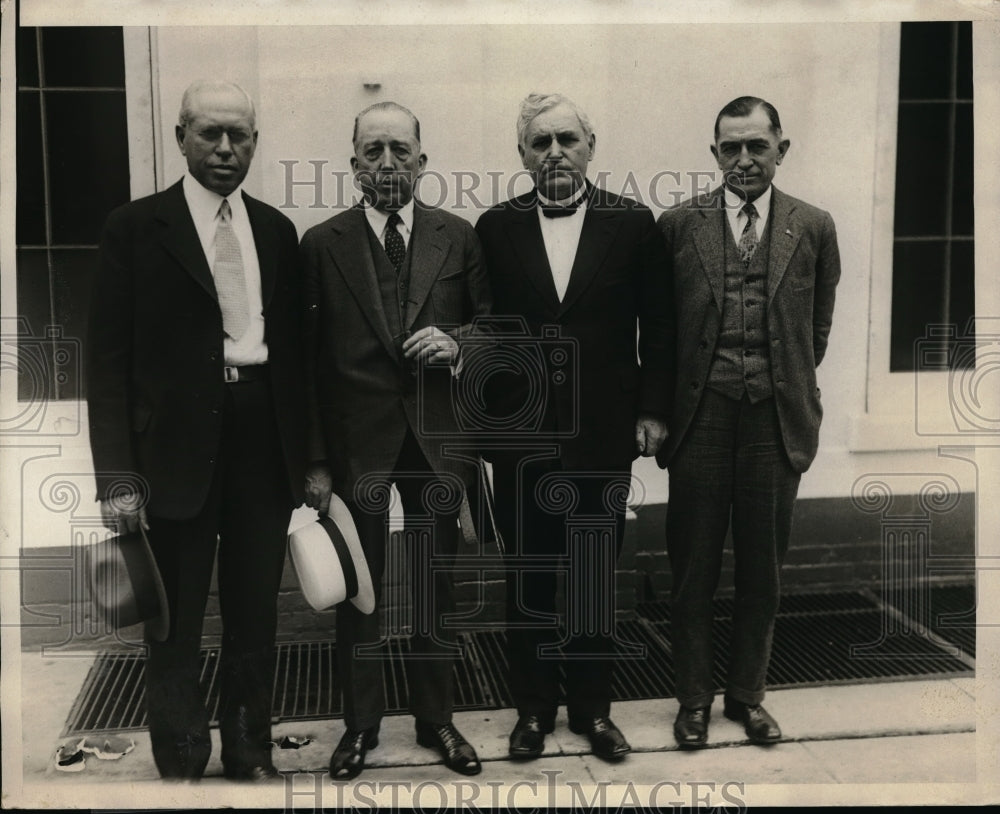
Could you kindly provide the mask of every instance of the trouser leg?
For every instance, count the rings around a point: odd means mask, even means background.
[[[223,763],[230,772],[245,767],[270,765],[270,726],[274,677],[277,598],[285,557],[288,526],[292,501],[267,382],[253,382],[232,384],[228,389],[232,405],[232,419],[224,435],[223,461],[225,465],[218,571],[219,597],[223,629],[219,720]]]
[[[801,476],[792,469],[785,453],[773,399],[768,399],[755,405],[744,402],[739,427],[734,489],[733,532],[735,567],[735,601],[733,615],[733,630],[726,695],[747,704],[758,704],[763,700],[775,620],[780,598],[780,568],[788,548],[794,504]]]
[[[712,631],[714,610],[713,599],[719,580],[725,539],[731,516],[734,469],[734,439],[740,404],[710,390],[706,390],[688,432],[669,465],[669,495],[666,526],[667,546],[672,572],[671,617],[672,649],[677,682],[676,694],[680,704],[693,708],[710,705],[714,696]]]

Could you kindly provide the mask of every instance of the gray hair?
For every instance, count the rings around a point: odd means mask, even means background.
[[[187,127],[193,117],[192,107],[194,98],[203,91],[230,89],[235,90],[245,99],[250,111],[250,118],[252,130],[256,128],[256,116],[255,107],[252,99],[242,87],[233,82],[217,80],[196,80],[187,87],[183,93],[178,120],[178,124],[182,127]]]
[[[378,111],[394,110],[406,114],[411,120],[413,124],[416,141],[420,145],[420,126],[419,121],[415,115],[409,109],[402,105],[393,101],[382,101],[373,104],[361,111],[355,118],[352,138],[352,142],[356,147],[360,121],[362,117],[371,112]]]
[[[562,94],[557,93],[545,94],[531,93],[521,103],[517,125],[517,132],[518,144],[523,147],[526,133],[531,121],[540,114],[561,104],[566,105],[575,112],[585,136],[588,140],[593,134],[593,129],[589,119],[585,112],[581,109],[570,99]]]

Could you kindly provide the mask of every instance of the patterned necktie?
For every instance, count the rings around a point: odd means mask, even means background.
[[[228,200],[223,199],[219,209],[219,219],[215,239],[215,259],[213,269],[214,280],[223,320],[224,331],[235,341],[239,341],[247,329],[249,322],[249,308],[243,264],[240,246],[231,223],[231,209]]]
[[[758,216],[755,206],[751,203],[746,203],[742,209],[742,213],[747,216],[747,222],[742,232],[738,246],[740,251],[741,259],[745,265],[749,265],[758,244],[757,232],[755,226]]]
[[[402,223],[402,220],[398,213],[392,212],[388,218],[385,233],[385,250],[388,257],[398,274],[405,256],[406,248],[404,241],[397,229],[397,225]]]

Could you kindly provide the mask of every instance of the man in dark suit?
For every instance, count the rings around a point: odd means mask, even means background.
[[[155,760],[162,777],[196,779],[202,775],[211,749],[207,714],[199,690],[199,656],[203,618],[218,546],[218,591],[223,625],[219,719],[225,776],[254,780],[276,777],[269,746],[277,597],[291,509],[301,500],[305,452],[297,242],[294,227],[285,216],[241,191],[257,142],[254,106],[245,92],[231,83],[194,83],[184,94],[175,135],[189,172],[169,189],[114,210],[106,224],[92,302],[87,349],[87,393],[91,445],[102,512],[109,528],[146,529],[167,593],[171,626],[165,642],[147,637],[146,688],[149,726]]]
[[[518,126],[518,150],[536,188],[484,212],[477,224],[494,293],[495,315],[519,317],[536,351],[534,367],[513,365],[491,377],[490,408],[499,427],[508,419],[512,437],[491,449],[498,523],[507,562],[507,629],[510,681],[519,717],[508,744],[512,758],[535,758],[544,751],[544,735],[553,730],[559,699],[559,663],[564,662],[569,727],[588,737],[595,755],[614,761],[630,751],[629,744],[610,718],[610,692],[614,652],[614,565],[622,543],[631,465],[637,454],[654,455],[666,433],[669,371],[673,358],[665,253],[648,208],[591,185],[585,175],[597,141],[587,116],[565,96],[532,94],[522,102]],[[556,623],[556,574],[566,570],[567,611],[562,634]],[[512,336],[510,348],[525,347],[525,336]],[[518,425],[517,416],[535,415],[530,426]]]
[[[405,515],[414,621],[407,667],[410,710],[415,717],[417,742],[440,751],[448,768],[468,775],[480,772],[478,756],[452,724],[455,635],[443,618],[454,609],[450,568],[457,553],[459,508],[476,471],[472,458],[446,454],[446,442],[453,430],[452,378],[460,364],[459,350],[474,317],[489,312],[490,296],[479,244],[471,224],[449,213],[424,205],[413,197],[413,184],[426,165],[416,116],[398,104],[383,101],[365,110],[355,119],[353,170],[364,195],[364,202],[308,230],[301,245],[306,290],[307,380],[314,412],[309,433],[313,461],[306,503],[324,509],[333,488],[345,499],[358,530],[379,602],[386,559],[390,483],[396,485]],[[343,692],[346,730],[330,759],[331,778],[353,778],[363,769],[367,750],[377,745],[380,721],[385,709],[379,612],[367,616],[346,602],[337,609],[338,666]]]
[[[724,186],[662,214],[659,223],[671,257],[678,334],[676,377],[669,437],[657,458],[670,472],[670,491],[667,516],[667,544],[673,572],[672,607],[673,649],[680,709],[673,729],[682,749],[705,746],[713,694],[712,600],[719,580],[724,539],[731,526],[735,564],[735,600],[724,715],[743,724],[751,741],[771,744],[782,736],[777,722],[761,707],[779,597],[779,570],[788,546],[794,502],[801,476],[816,455],[822,411],[815,373],[827,346],[840,267],[834,224],[829,214],[776,190],[771,181],[789,146],[775,108],[757,97],[740,97],[724,107],[717,117],[712,151],[724,176]]]

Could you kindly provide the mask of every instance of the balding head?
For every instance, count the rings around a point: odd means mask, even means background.
[[[256,131],[255,105],[249,94],[240,86],[232,82],[216,80],[196,80],[185,89],[182,98],[178,121],[179,126],[186,127],[190,122],[197,106],[211,105],[219,100],[225,100],[226,105],[243,103],[248,114],[252,129]]]

